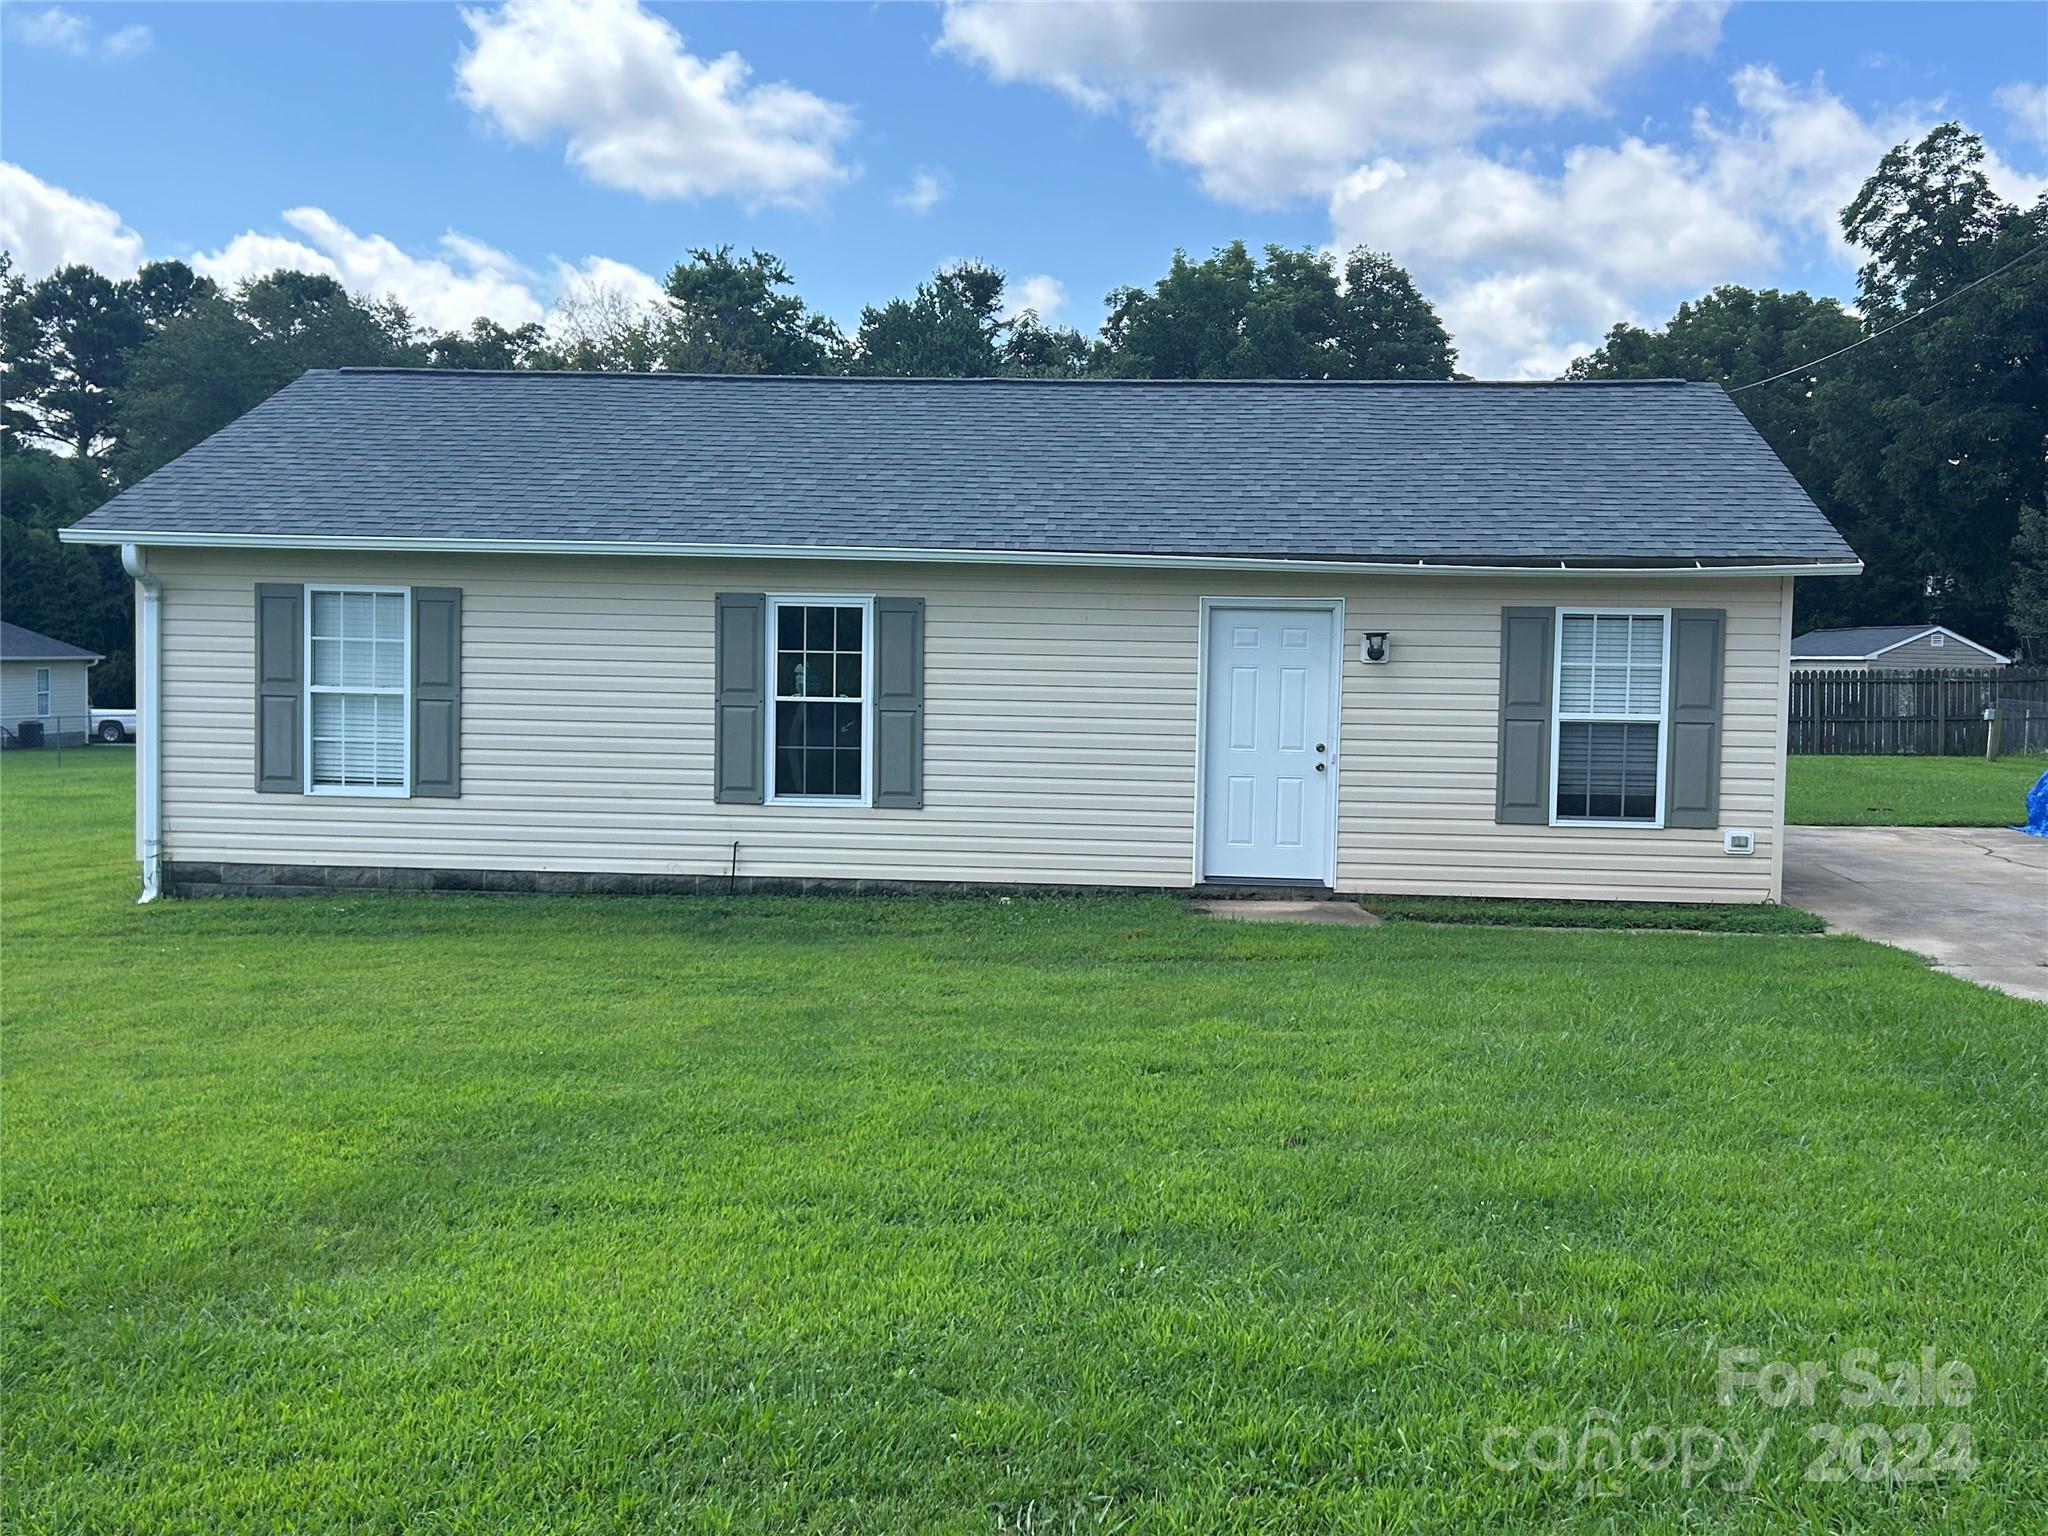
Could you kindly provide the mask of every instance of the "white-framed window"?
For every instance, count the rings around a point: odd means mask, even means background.
[[[51,669],[47,667],[37,667],[35,672],[36,712],[38,717],[46,718],[50,716],[52,710],[51,687]]]
[[[1669,610],[1559,608],[1557,618],[1554,693],[1556,708],[1552,746],[1552,824],[1663,824],[1669,676]]]
[[[403,796],[410,792],[410,592],[405,588],[308,585],[306,589],[306,664],[305,753],[308,793]]]
[[[766,738],[769,802],[868,805],[871,785],[872,597],[772,593],[766,603],[772,690]]]

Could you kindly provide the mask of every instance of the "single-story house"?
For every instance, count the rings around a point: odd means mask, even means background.
[[[1792,640],[1792,663],[1795,669],[1832,672],[1924,668],[1990,668],[2010,665],[2010,658],[1943,626],[1922,624],[1859,627],[1810,631]]]
[[[1719,386],[1690,383],[1057,382],[339,370],[312,373],[65,531],[67,540],[116,544],[139,587],[140,839],[146,893],[373,886],[567,890],[830,884],[1142,888],[1281,886],[1340,891],[1761,902],[1779,895],[1792,582],[1862,566]]]
[[[47,742],[51,744],[83,744],[89,730],[88,669],[103,658],[98,654],[11,623],[0,621],[0,733],[0,740],[10,746]]]

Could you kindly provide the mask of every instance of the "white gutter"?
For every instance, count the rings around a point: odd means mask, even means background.
[[[377,536],[192,533],[66,529],[58,535],[64,543],[133,545],[136,541],[167,547],[430,553],[940,563],[1162,569],[1523,577],[1594,576],[1689,577],[1855,575],[1865,569],[1861,560],[1712,565],[1698,560],[1668,566],[1576,565],[1560,560],[1534,565],[1451,564],[1416,560],[1395,561],[1162,555],[1129,553],[806,545],[747,545],[696,543],[467,538],[397,539]]]
[[[151,903],[161,895],[160,787],[161,783],[160,680],[161,583],[147,567],[142,547],[132,541],[121,544],[121,563],[137,586],[137,833],[142,872],[140,903]]]

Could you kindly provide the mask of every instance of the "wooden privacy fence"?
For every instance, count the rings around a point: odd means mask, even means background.
[[[1788,746],[1793,755],[1986,755],[1990,731],[1984,711],[2001,701],[2048,707],[2048,666],[2011,666],[1975,669],[1909,669],[1848,672],[1796,670],[1791,673]]]

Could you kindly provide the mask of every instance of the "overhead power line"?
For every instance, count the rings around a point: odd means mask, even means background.
[[[1727,393],[1732,394],[1759,387],[1805,372],[1876,340],[1922,317],[1954,298],[1992,280],[2048,248],[2048,241],[2035,246],[1990,272],[1955,289],[1908,315],[1840,349],[1770,376],[1728,389]]]

